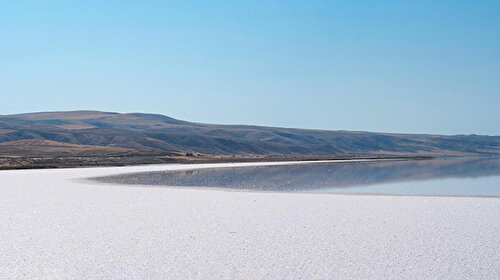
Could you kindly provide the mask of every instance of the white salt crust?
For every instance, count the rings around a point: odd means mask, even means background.
[[[90,183],[80,178],[132,172],[232,166],[259,165],[257,163],[238,164],[166,165],[127,167],[0,171],[0,279],[500,279],[500,198],[372,196],[317,194],[260,193],[192,189],[102,185]]]

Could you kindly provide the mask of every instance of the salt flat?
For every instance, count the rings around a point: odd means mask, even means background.
[[[89,183],[81,178],[131,172],[231,166],[250,166],[258,163],[239,164],[165,165],[128,167],[0,171],[0,279],[290,279],[500,279],[500,198],[371,196],[277,193],[257,193],[210,190],[103,185]]]

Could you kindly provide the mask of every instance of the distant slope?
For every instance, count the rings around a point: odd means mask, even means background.
[[[114,148],[127,149],[119,151],[153,154],[181,154],[189,153],[213,156],[236,156],[299,157],[367,157],[402,156],[452,156],[475,155],[500,155],[500,136],[459,135],[455,136],[358,132],[295,129],[237,125],[214,125],[187,122],[161,115],[136,113],[124,114],[93,111],[73,111],[71,112],[48,112],[0,116],[0,143],[9,142],[12,153],[23,153],[21,149],[13,147],[27,147],[29,142],[12,142],[22,140],[45,140],[75,145],[82,145],[86,149],[90,146],[100,147],[94,151],[101,151],[105,154],[120,152]],[[65,147],[63,149],[71,150],[75,147]]]
[[[136,152],[135,150],[131,149],[115,147],[109,147],[85,145],[81,145],[44,140],[31,139],[29,140],[19,140],[0,143],[0,156],[19,155],[30,157],[40,157],[56,155],[61,156],[103,156],[101,155],[112,156],[129,155]]]

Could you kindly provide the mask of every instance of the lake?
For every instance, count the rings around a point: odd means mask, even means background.
[[[228,189],[249,191],[357,194],[416,195],[461,196],[500,196],[500,158],[451,158],[449,159],[415,160],[392,160],[360,162],[307,163],[290,165],[212,168],[177,171],[162,171],[134,173],[95,178],[98,182],[128,185],[167,186]]]

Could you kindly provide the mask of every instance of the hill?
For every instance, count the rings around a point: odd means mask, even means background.
[[[161,115],[136,113],[125,114],[95,111],[72,111],[70,112],[46,112],[0,116],[0,157],[6,158],[21,157],[29,158],[38,157],[48,158],[65,157],[128,157],[177,158],[187,155],[202,158],[328,158],[374,157],[454,156],[500,155],[500,136],[459,135],[450,136],[442,135],[374,133],[370,132],[313,130],[239,125],[219,125],[188,122]],[[158,162],[148,158],[147,162]]]

